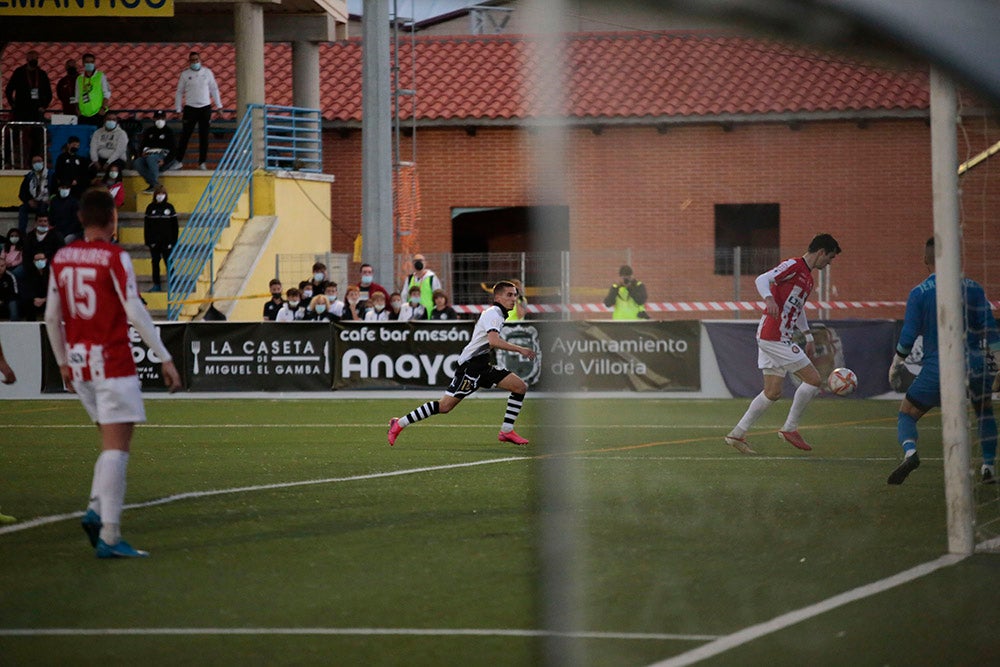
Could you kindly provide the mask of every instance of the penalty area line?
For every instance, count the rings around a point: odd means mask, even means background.
[[[954,565],[965,559],[966,555],[948,554],[937,559],[916,566],[881,580],[864,585],[814,604],[776,617],[768,621],[745,628],[729,635],[722,636],[704,645],[662,661],[653,663],[648,667],[683,667],[720,654],[760,638],[850,603],[878,594],[930,574],[940,569]]]
[[[488,636],[511,637],[564,637],[584,639],[683,641],[706,641],[715,639],[718,635],[696,635],[661,633],[599,632],[578,631],[574,632],[557,632],[531,629],[423,628],[273,628],[36,628],[0,628],[0,636],[17,637],[78,636],[165,636],[189,635],[212,636],[241,635],[321,635],[366,636],[380,635],[433,636]]]

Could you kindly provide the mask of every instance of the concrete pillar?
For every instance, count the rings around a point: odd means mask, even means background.
[[[265,103],[263,6],[249,2],[240,2],[235,5],[235,41],[236,63],[237,105],[237,121],[242,120],[249,104],[261,104]],[[262,113],[255,121],[253,134],[254,142],[254,166],[263,165],[263,118]]]
[[[320,48],[318,43],[306,41],[294,41],[292,45],[293,89],[293,106],[304,108],[320,109]]]
[[[375,269],[375,281],[384,285],[394,285],[398,283],[394,274],[394,232],[392,184],[390,34],[388,3],[383,0],[364,0],[362,22],[362,219],[363,261],[372,264]]]

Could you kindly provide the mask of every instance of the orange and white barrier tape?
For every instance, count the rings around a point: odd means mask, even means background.
[[[647,312],[656,313],[663,312],[678,313],[763,312],[765,305],[763,301],[697,301],[693,302],[648,302],[645,304]],[[823,310],[839,310],[896,307],[905,308],[906,301],[821,301],[807,302],[806,309],[810,311]],[[607,313],[613,310],[602,303],[588,303],[584,304],[531,304],[526,307],[529,313],[557,313],[562,312],[585,313]],[[472,314],[485,310],[489,305],[479,305],[453,306],[457,312]],[[1000,310],[1000,301],[990,301],[993,310]]]

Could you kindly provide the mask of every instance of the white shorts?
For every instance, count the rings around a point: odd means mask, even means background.
[[[772,375],[783,377],[788,373],[794,373],[812,363],[802,348],[792,342],[772,341],[758,339],[758,366],[765,375]]]
[[[99,424],[122,423],[140,423],[146,421],[141,391],[141,384],[137,376],[133,376],[73,382],[74,388],[92,421]]]

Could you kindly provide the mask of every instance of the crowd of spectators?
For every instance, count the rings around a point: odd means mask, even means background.
[[[429,311],[423,303],[423,287],[420,279],[416,279],[407,291],[410,300],[405,300],[400,292],[389,292],[374,280],[375,268],[366,262],[359,267],[359,283],[347,285],[341,301],[338,284],[330,279],[327,266],[319,261],[313,265],[310,277],[298,283],[298,287],[289,288],[282,299],[283,286],[279,278],[272,279],[269,284],[271,298],[263,305],[263,320],[268,321],[313,321],[332,322],[347,321],[370,322],[424,320],[459,320],[459,315],[449,302],[448,294],[440,287],[440,280],[431,272],[423,268],[422,256],[420,256],[426,284],[434,283],[439,286],[431,294],[432,307]]]

